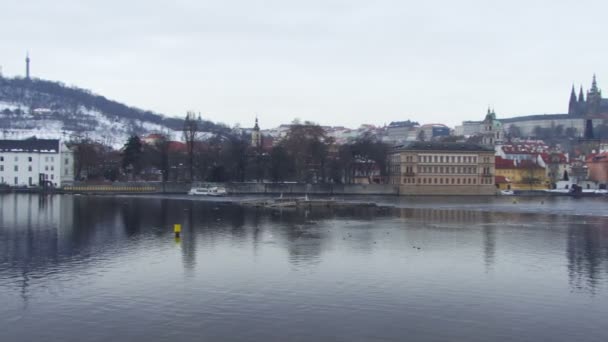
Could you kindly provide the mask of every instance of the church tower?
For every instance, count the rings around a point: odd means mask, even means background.
[[[586,104],[587,110],[585,114],[590,115],[595,115],[600,112],[601,98],[602,97],[601,90],[597,87],[597,83],[595,73],[593,77],[591,89],[587,93],[587,99]]]
[[[574,85],[572,85],[572,86],[569,103],[569,107],[568,114],[571,115],[577,115],[578,113],[578,103],[575,91]]]
[[[501,122],[496,119],[496,115],[493,109],[488,108],[486,116],[483,122],[482,143],[484,145],[489,146],[502,145],[503,135],[502,126]]]
[[[255,123],[252,133],[251,134],[251,146],[256,148],[260,148],[262,145],[262,138],[260,130],[258,123],[258,119],[256,116]]]
[[[30,80],[30,63],[29,52],[27,52],[26,55],[26,60],[25,58],[26,66],[26,79]]]

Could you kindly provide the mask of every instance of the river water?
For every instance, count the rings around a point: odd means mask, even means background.
[[[232,197],[221,201],[188,198],[184,196],[132,197],[79,196],[63,195],[48,196],[0,194],[0,341],[461,341],[608,341],[608,198],[512,198],[504,197],[346,198],[351,201],[375,201],[390,207],[331,210],[322,209],[273,211],[240,207]],[[182,223],[182,237],[175,240],[172,224]]]

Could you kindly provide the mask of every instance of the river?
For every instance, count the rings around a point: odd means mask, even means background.
[[[0,204],[0,341],[419,341],[608,341],[605,323],[608,313],[608,198],[419,197],[346,197],[347,201],[375,201],[383,206],[379,208],[291,210],[270,210],[241,207],[237,202],[242,198],[207,199],[178,196],[97,196],[2,194]],[[182,236],[176,240],[171,226],[182,223]]]

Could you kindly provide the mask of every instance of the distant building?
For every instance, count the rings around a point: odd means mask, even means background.
[[[482,124],[483,129],[482,134],[482,144],[486,146],[493,146],[502,144],[504,134],[502,128],[501,122],[496,119],[496,115],[493,109],[491,110],[488,108],[487,114]]]
[[[577,98],[573,85],[570,94],[567,114],[552,114],[530,115],[501,119],[505,131],[509,132],[512,126],[517,127],[517,131],[523,136],[533,136],[536,127],[545,128],[553,128],[560,126],[565,130],[570,130],[575,136],[589,139],[593,139],[593,127],[601,124],[604,120],[608,119],[608,98],[602,98],[602,93],[597,84],[596,78],[594,74],[592,81],[591,87],[586,93],[586,99],[581,85]]]
[[[262,146],[262,135],[260,131],[260,128],[258,124],[258,119],[256,116],[255,123],[255,124],[251,133],[251,146],[257,148],[261,148]]]
[[[437,123],[430,123],[432,124],[427,124],[420,126],[419,131],[425,132],[422,135],[426,141],[430,141],[440,137],[449,136],[451,131],[450,128],[443,124]],[[417,137],[420,138],[421,133],[419,132]]]
[[[463,136],[467,137],[481,133],[483,129],[483,122],[481,121],[463,121],[461,125],[456,126],[454,134],[458,136]]]
[[[527,190],[532,190],[547,189],[549,184],[546,174],[545,168],[538,164],[535,159],[514,160],[504,159],[500,156],[496,156],[495,163],[496,176],[503,176],[509,181],[512,189]]]
[[[25,76],[29,81],[30,77],[30,62],[29,53],[30,52],[26,53],[26,60],[25,58],[26,66],[26,72]]]
[[[587,163],[589,179],[592,181],[604,184],[604,189],[608,181],[608,153],[604,152],[590,157],[587,159]]]
[[[418,122],[408,120],[406,121],[400,121],[392,122],[387,126],[386,131],[386,137],[387,142],[394,143],[403,143],[409,141],[415,141],[418,133],[418,130],[420,126]]]
[[[415,142],[408,145],[395,148],[389,155],[389,161],[390,183],[399,186],[399,194],[406,195],[491,195],[496,193],[494,174],[494,149],[474,144],[460,143]]]
[[[66,183],[73,182],[74,178],[74,161],[73,152],[58,140],[30,139],[25,140],[0,140],[0,183],[15,186],[41,186],[43,183],[50,184],[55,187],[60,187]]]

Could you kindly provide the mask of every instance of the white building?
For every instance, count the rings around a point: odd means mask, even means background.
[[[24,140],[0,140],[0,184],[6,184],[12,186],[39,186],[42,181],[47,181],[55,187],[60,187],[65,183],[73,182],[74,178],[74,161],[73,152],[70,150],[58,140],[34,139],[28,139]]]

